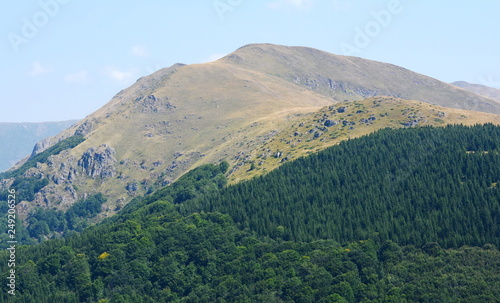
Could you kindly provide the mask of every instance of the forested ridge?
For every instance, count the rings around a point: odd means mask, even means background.
[[[358,139],[346,141],[337,146],[287,164],[268,174],[209,195],[204,198],[183,203],[179,208],[184,215],[197,211],[218,211],[230,214],[239,225],[269,236],[279,235],[286,239],[304,241],[319,239],[334,239],[342,243],[376,236],[403,244],[422,245],[433,240],[445,247],[459,247],[463,245],[481,245],[485,243],[500,245],[500,190],[498,184],[500,177],[500,128],[492,125],[471,127],[453,126],[442,128],[425,127],[396,130],[387,129]]]
[[[369,136],[348,141],[319,153],[287,164],[265,176],[226,188],[227,163],[203,166],[186,174],[175,183],[148,196],[133,200],[116,216],[64,239],[50,240],[37,245],[20,247],[17,252],[17,294],[15,299],[4,291],[0,295],[1,302],[401,302],[498,302],[500,298],[500,255],[498,245],[500,142],[500,127],[490,125],[472,127],[420,128],[380,131]],[[0,259],[2,276],[7,276],[7,252],[1,252]],[[74,215],[90,215],[94,212],[76,208]]]

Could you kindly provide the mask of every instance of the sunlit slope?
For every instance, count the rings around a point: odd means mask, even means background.
[[[500,113],[500,105],[496,102],[459,88],[393,65],[352,57],[339,56],[310,48],[260,44],[254,44],[243,47],[215,62],[191,65],[177,64],[142,78],[128,88],[121,91],[104,106],[65,131],[39,145],[38,152],[55,145],[61,140],[75,135],[84,137],[85,141],[48,158],[22,173],[22,177],[31,180],[48,180],[48,185],[33,193],[34,200],[21,202],[20,213],[25,215],[36,206],[65,209],[80,199],[101,192],[109,199],[98,220],[119,210],[134,197],[147,193],[172,182],[187,171],[202,164],[227,160],[230,165],[230,179],[234,181],[270,171],[282,163],[337,143],[342,140],[372,132],[380,128],[422,125],[443,125],[450,123],[498,122],[496,117],[478,111]],[[474,109],[476,113],[461,112],[457,109],[444,109],[432,104],[458,108]],[[6,189],[17,181],[10,177],[1,184]],[[417,100],[424,103],[408,103],[399,98]],[[325,126],[327,119],[337,121],[335,125]],[[339,107],[346,107],[345,112],[338,112]],[[338,102],[355,102],[342,105]]]
[[[154,187],[163,186],[173,181],[185,172],[197,165],[234,157],[248,144],[260,145],[270,129],[298,118],[303,114],[313,112],[333,103],[323,96],[290,84],[282,79],[219,62],[185,66],[179,65],[159,71],[152,75],[138,80],[135,84],[119,93],[106,105],[57,137],[54,141],[77,134],[85,135],[86,140],[74,148],[53,156],[49,162],[32,169],[29,174],[47,176],[52,182],[37,195],[34,205],[25,204],[27,210],[35,205],[65,208],[83,195],[102,192],[111,199],[106,209],[109,213],[120,208],[136,195],[143,194]]]
[[[277,132],[263,144],[246,155],[235,167],[234,172],[229,178],[232,183],[271,171],[283,163],[319,151],[348,139],[359,137],[384,128],[403,128],[425,126],[444,126],[448,124],[458,124],[469,125],[489,123],[500,125],[500,116],[486,113],[441,107],[417,101],[413,101],[390,97],[372,97],[360,101],[342,102],[335,105],[326,107],[314,113],[306,115],[299,121],[291,123],[289,127],[283,131]]]
[[[358,100],[368,97],[384,95],[425,102],[448,107],[480,111],[491,113],[500,114],[500,104],[490,99],[459,88],[455,86],[392,64],[385,63],[354,57],[336,55],[315,49],[304,47],[292,47],[268,44],[251,44],[243,47],[221,60],[253,70],[261,71],[281,78],[285,80],[339,101],[349,101]]]

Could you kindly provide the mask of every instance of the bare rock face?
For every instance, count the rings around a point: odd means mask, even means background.
[[[74,182],[79,174],[77,163],[75,157],[71,156],[66,152],[62,152],[60,155],[54,156],[50,156],[48,159],[47,164],[51,167],[55,168],[51,177],[52,181],[57,185],[64,184],[70,184]]]
[[[56,205],[60,205],[69,206],[73,204],[77,201],[79,197],[76,191],[73,186],[69,185],[63,188],[61,188],[56,185],[48,185],[35,194],[34,200],[31,202],[27,202],[33,206],[47,208],[55,207]],[[23,209],[23,215],[27,216],[31,208],[26,203]]]
[[[46,150],[51,147],[57,143],[57,140],[53,137],[48,137],[36,143],[33,149],[31,156],[32,157]]]
[[[145,113],[163,113],[174,110],[177,108],[168,101],[168,97],[160,98],[152,94],[140,99],[136,99],[136,106],[140,112]]]
[[[87,120],[80,125],[75,132],[75,135],[84,136],[88,135],[93,129],[94,125],[94,122],[91,120]]]
[[[95,179],[98,178],[104,179],[114,177],[116,174],[116,170],[115,165],[117,161],[114,157],[115,151],[112,147],[106,144],[104,144],[96,148],[92,147],[88,149],[84,153],[81,158],[78,162],[78,166],[82,167],[85,174]]]

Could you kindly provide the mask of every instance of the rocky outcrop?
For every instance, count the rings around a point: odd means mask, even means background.
[[[116,174],[116,170],[115,165],[117,161],[114,156],[115,151],[110,145],[104,144],[96,148],[92,147],[88,149],[84,153],[81,158],[78,162],[78,166],[82,167],[85,174],[95,179],[98,178],[104,179],[114,177]]]
[[[54,168],[53,173],[51,180],[56,184],[61,184],[68,183],[70,184],[74,182],[79,174],[77,167],[77,163],[76,159],[72,156],[70,156],[68,152],[63,152],[59,155],[55,156],[50,156],[47,161],[48,166]]]
[[[60,134],[52,137],[48,137],[36,143],[34,147],[30,156],[31,157],[41,153],[50,148],[54,146],[63,140],[67,139],[71,137],[70,133],[64,132]],[[86,121],[79,126],[75,132],[75,135],[82,136],[86,135],[88,133],[92,130],[92,122]]]
[[[145,113],[164,113],[176,109],[176,106],[169,102],[168,101],[169,97],[160,98],[152,94],[145,97],[136,99],[136,106],[140,112]]]
[[[87,135],[92,131],[94,126],[94,122],[91,120],[86,120],[86,121],[80,124],[76,130],[74,134],[74,135],[79,136],[85,136]]]
[[[325,121],[324,124],[327,127],[332,127],[334,126],[339,122],[332,120],[329,119]]]
[[[139,188],[138,182],[135,180],[133,181],[128,183],[125,187],[129,194],[130,195],[134,195],[135,193]]]
[[[27,203],[29,204],[24,203],[25,207],[23,207],[25,216],[29,213],[33,206],[39,207],[50,208],[59,206],[65,208],[71,205],[77,201],[79,197],[75,189],[72,185],[68,185],[64,187],[59,187],[56,185],[48,185],[35,194],[34,200]],[[28,205],[31,204],[31,207]]]
[[[46,150],[56,144],[59,141],[54,137],[48,137],[35,144],[35,145],[31,154],[31,158],[32,157]]]

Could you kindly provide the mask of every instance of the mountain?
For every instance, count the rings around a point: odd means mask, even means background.
[[[287,162],[280,149],[288,141],[296,141],[301,150],[288,159],[338,143],[335,139],[351,138],[372,132],[383,127],[405,127],[415,125],[458,123],[472,124],[480,122],[499,123],[500,104],[494,101],[456,87],[393,65],[352,57],[339,56],[304,47],[291,47],[267,44],[254,44],[243,47],[216,62],[189,65],[177,64],[140,79],[130,87],[120,92],[106,105],[63,132],[38,144],[32,157],[25,163],[3,175],[2,188],[14,186],[24,189],[26,201],[20,202],[19,212],[23,218],[36,207],[54,208],[67,211],[76,202],[103,193],[107,200],[102,207],[103,211],[93,220],[98,221],[113,214],[134,198],[171,183],[189,170],[202,164],[226,160],[230,165],[230,173],[241,179],[266,170],[250,169],[259,153],[269,160],[268,171],[276,167],[271,161]],[[285,140],[285,136],[312,130],[312,138],[303,137]],[[381,95],[386,96],[387,102],[368,99]],[[332,128],[325,125],[327,119],[336,126]],[[323,115],[313,123],[311,118]],[[491,114],[478,114],[479,110]]]
[[[442,106],[500,114],[500,104],[484,98],[459,90],[454,86],[394,65],[355,57],[340,56],[307,47],[289,47],[257,44],[243,47],[234,53],[221,59],[220,61],[225,62],[278,77],[287,81],[308,89],[337,101],[351,101],[380,95],[397,97],[404,99],[421,101]]]
[[[76,123],[79,120],[70,120],[72,121],[54,122],[30,123],[0,123],[0,140],[1,144],[0,153],[0,172],[8,169],[31,153],[35,144],[45,138],[57,135],[58,133]]]
[[[238,160],[237,167],[229,177],[230,182],[234,183],[270,172],[284,163],[317,152],[346,140],[366,135],[383,128],[405,128],[425,126],[444,126],[448,124],[462,124],[469,125],[489,123],[500,124],[500,116],[486,113],[448,108],[416,101],[412,101],[391,97],[380,96],[357,101],[340,102],[310,114],[305,115],[296,123],[278,133],[259,147],[246,153],[244,157]]]
[[[500,126],[487,124],[470,127],[460,126],[384,129],[370,135],[343,142],[320,152],[283,165],[269,174],[229,187],[224,186],[227,163],[203,165],[185,174],[172,184],[150,195],[134,199],[118,214],[76,235],[35,245],[0,251],[0,274],[12,281],[6,286],[16,294],[16,302],[331,302],[498,302],[500,298],[500,257],[499,246],[500,174]],[[0,301],[9,303],[9,293],[0,292]],[[16,255],[14,272],[7,266]],[[50,224],[60,225],[56,220],[47,220]],[[63,218],[68,215],[59,212],[55,215]],[[2,203],[3,212],[9,208]]]
[[[320,239],[335,239],[341,243],[366,239],[375,233],[384,239],[390,239],[402,245],[415,245],[419,247],[430,241],[438,242],[442,247],[481,246],[488,242],[500,246],[499,231],[500,191],[498,187],[500,176],[500,127],[487,124],[469,127],[459,125],[435,128],[427,127],[396,129],[383,129],[367,136],[346,141],[322,151],[285,164],[267,174],[222,190],[220,195],[211,195],[207,198],[181,202],[181,212],[185,215],[200,212],[216,211],[231,215],[241,228],[248,228],[263,236],[272,236],[281,229],[280,234],[284,239],[298,241],[310,241]]]
[[[479,95],[493,99],[500,102],[500,89],[490,87],[483,85],[478,84],[474,84],[463,81],[458,81],[451,83],[454,85],[475,93]]]

